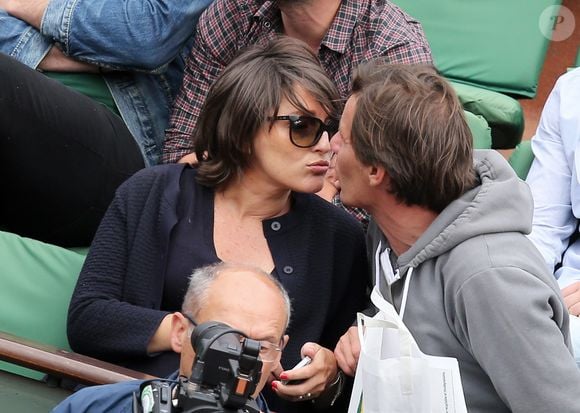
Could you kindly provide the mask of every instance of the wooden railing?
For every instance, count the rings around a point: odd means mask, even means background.
[[[38,343],[6,333],[0,331],[0,359],[12,363],[59,377],[70,379],[83,384],[108,384],[135,379],[147,380],[155,377],[109,363],[51,346]]]

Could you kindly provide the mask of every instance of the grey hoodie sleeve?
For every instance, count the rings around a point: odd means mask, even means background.
[[[459,339],[467,349],[471,349],[472,354],[490,378],[499,395],[513,412],[580,412],[580,371],[576,366],[569,345],[569,321],[567,311],[557,289],[540,278],[521,269],[513,267],[492,267],[473,275],[465,280],[454,295],[455,318],[452,322]]]

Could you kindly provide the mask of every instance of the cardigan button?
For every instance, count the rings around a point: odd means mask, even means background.
[[[293,267],[289,266],[285,266],[283,269],[283,271],[284,273],[289,275],[293,273],[294,270]]]
[[[271,229],[275,231],[279,231],[281,229],[281,225],[280,222],[276,221],[275,221],[271,223]]]

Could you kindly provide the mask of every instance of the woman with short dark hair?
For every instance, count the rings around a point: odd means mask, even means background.
[[[71,345],[76,351],[150,373],[163,376],[177,369],[178,356],[171,353],[168,332],[171,312],[179,310],[189,275],[195,268],[220,261],[253,264],[277,277],[289,293],[294,310],[288,333],[290,338],[271,388],[286,401],[269,394],[273,410],[284,412],[310,410],[323,399],[333,401],[341,382],[332,348],[354,320],[357,311],[365,307],[367,277],[364,238],[360,225],[346,213],[314,195],[321,189],[330,158],[330,137],[334,134],[339,107],[338,92],[307,45],[289,38],[280,38],[265,46],[253,46],[237,57],[218,79],[210,91],[201,114],[196,139],[199,166],[167,165],[143,170],[122,185],[100,226],[79,279],[69,308],[68,332]],[[310,365],[299,370],[289,371],[306,354],[313,359]],[[306,380],[299,384],[285,384],[277,379]],[[281,349],[287,343],[276,343]]]

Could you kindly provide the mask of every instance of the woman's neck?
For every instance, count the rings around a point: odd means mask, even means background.
[[[272,218],[286,214],[290,210],[291,198],[291,191],[287,189],[283,189],[275,188],[265,183],[256,181],[251,176],[245,176],[240,179],[234,180],[224,188],[216,191],[216,201],[228,210],[228,213],[236,215],[239,219],[254,218],[261,220]]]

